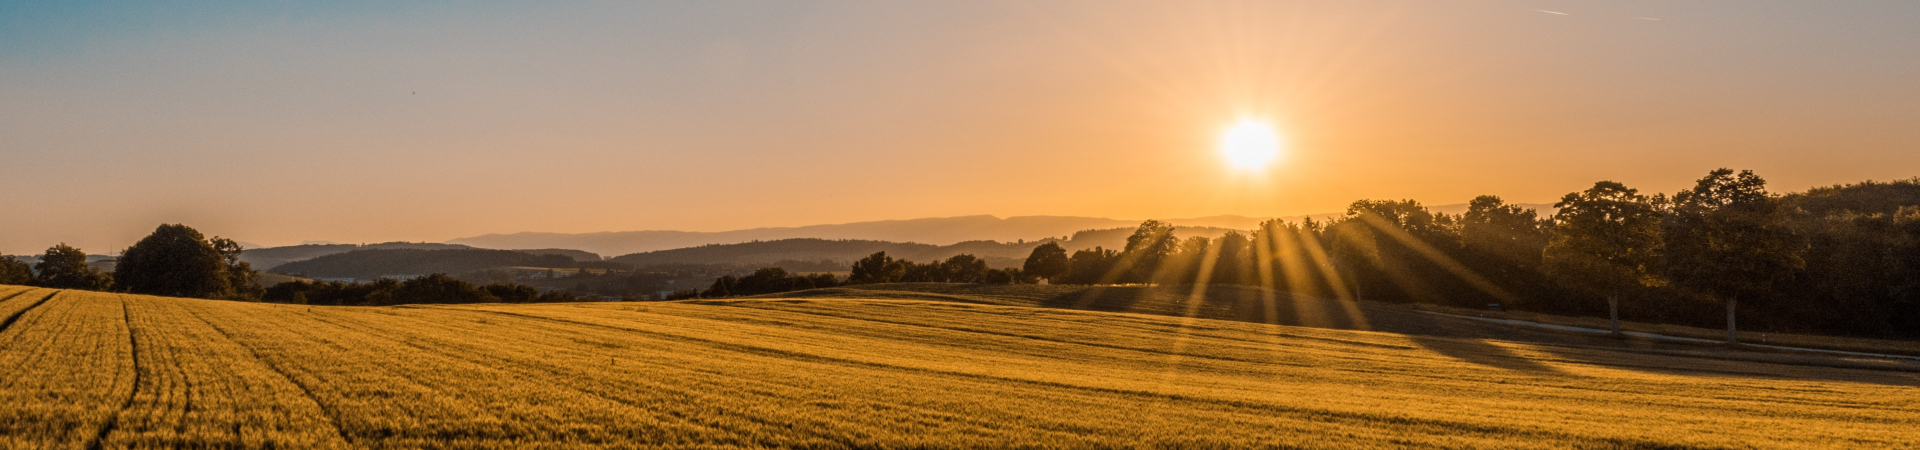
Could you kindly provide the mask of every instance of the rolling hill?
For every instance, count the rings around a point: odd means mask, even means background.
[[[865,240],[834,240],[801,238],[728,244],[712,244],[695,247],[645,252],[615,257],[610,260],[640,267],[662,264],[696,264],[771,265],[785,261],[826,261],[844,265],[883,250],[891,257],[919,262],[939,261],[960,254],[969,254],[985,259],[992,268],[1020,267],[1035,247],[1046,242],[1056,242],[1070,251],[1100,247],[1115,249],[1124,248],[1126,238],[1134,231],[1131,227],[1101,230],[1084,230],[1072,234],[1068,240],[1048,238],[1036,241],[1017,242],[971,241],[942,245]],[[1176,235],[1216,237],[1229,230],[1224,228],[1176,227]]]
[[[386,243],[359,245],[353,244],[306,244],[293,246],[247,249],[241,253],[241,261],[250,263],[256,270],[269,271],[290,263],[310,260],[321,257],[363,250],[475,250],[476,248],[464,245],[452,244],[390,242]],[[535,255],[561,255],[577,261],[599,261],[603,259],[600,255],[580,250],[549,248],[545,249],[509,249],[512,251]],[[411,271],[392,273],[395,274],[415,274],[423,272]],[[378,258],[364,258],[367,262]]]
[[[343,278],[366,279],[410,275],[423,275],[435,273],[456,274],[485,269],[520,266],[558,268],[574,267],[576,261],[563,254],[537,254],[519,251],[464,248],[439,250],[402,249],[371,249],[332,254],[273,267],[270,272],[291,275],[302,275],[309,278]]]
[[[1081,231],[1136,227],[1142,221],[1075,216],[1020,216],[1003,218],[987,215],[879,221],[793,227],[776,227],[714,232],[666,231],[637,231],[582,233],[556,233],[528,232],[486,235],[454,239],[447,243],[498,249],[533,248],[576,248],[601,254],[620,255],[710,245],[802,238],[833,240],[867,240],[945,245],[969,241],[1017,242],[1066,237]],[[1250,230],[1269,217],[1217,216],[1165,220],[1181,227]],[[1465,203],[1429,207],[1436,213],[1460,214],[1467,210]],[[1297,221],[1310,216],[1319,221],[1338,216],[1340,212],[1279,217],[1283,220]],[[1555,209],[1549,204],[1517,204],[1549,214]]]
[[[812,292],[808,297],[645,303],[319,307],[182,299],[0,286],[0,428],[0,448],[242,447],[365,448],[1013,448],[1893,448],[1920,445],[1920,381],[1910,369],[1876,370],[1729,360],[1702,349],[1697,355],[1648,351],[1627,344],[1593,345],[1501,339],[1460,330],[1451,335],[1342,330],[1159,315],[995,304],[1057,297],[1045,291],[932,293],[901,285],[859,292]],[[950,296],[950,300],[879,298],[885,296]]]

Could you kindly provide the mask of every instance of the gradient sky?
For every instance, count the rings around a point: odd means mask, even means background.
[[[1443,205],[1490,193],[1518,202],[1546,202],[1605,178],[1668,193],[1719,166],[1756,169],[1779,191],[1920,173],[1920,2],[1596,1],[1499,1],[1139,2],[326,2],[0,2],[0,252],[26,254],[63,241],[97,253],[128,245],[161,223],[186,223],[208,233],[256,243],[423,241],[518,231],[715,230],[957,215],[1080,215],[1135,219],[1232,214],[1266,216],[1338,211],[1355,198],[1407,198]],[[1265,172],[1235,171],[1214,146],[1222,129],[1245,117],[1265,120],[1284,135],[1287,151]]]

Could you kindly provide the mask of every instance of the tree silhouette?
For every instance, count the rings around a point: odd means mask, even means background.
[[[867,257],[855,262],[852,267],[847,284],[857,284],[884,283],[897,281],[906,274],[904,268],[892,258],[883,251],[874,253]]]
[[[1122,262],[1129,277],[1127,282],[1151,283],[1164,261],[1176,251],[1179,241],[1174,234],[1174,226],[1168,223],[1155,220],[1146,220],[1127,239],[1127,243],[1121,254]]]
[[[1539,282],[1543,252],[1553,232],[1554,221],[1540,218],[1534,210],[1507,204],[1498,196],[1482,195],[1472,200],[1466,213],[1462,216],[1460,232],[1465,261],[1473,266],[1476,271],[1502,284],[1517,287],[1523,287]]]
[[[1217,251],[1211,272],[1211,280],[1196,280],[1196,282],[1210,282],[1216,284],[1251,284],[1258,281],[1252,279],[1251,264],[1251,242],[1246,236],[1237,231],[1228,231],[1219,238],[1213,240],[1213,244]]]
[[[959,283],[984,283],[989,269],[986,262],[970,254],[958,254],[939,264],[946,278],[945,281]]]
[[[1617,182],[1602,181],[1585,191],[1566,194],[1555,206],[1560,209],[1555,218],[1557,222],[1553,238],[1543,251],[1544,268],[1553,278],[1582,290],[1602,295],[1607,299],[1612,333],[1620,334],[1618,307],[1620,296],[1635,287],[1661,285],[1655,268],[1662,245],[1659,213],[1647,197]]]
[[[48,249],[34,268],[38,275],[34,284],[45,287],[65,289],[106,290],[111,284],[111,278],[91,268],[86,261],[87,255],[81,250],[62,243]]]
[[[1071,256],[1068,273],[1061,277],[1061,283],[1089,285],[1093,284],[1110,283],[1120,276],[1114,270],[1120,257],[1117,252],[1097,247],[1090,249],[1085,249],[1077,251]]]
[[[1050,241],[1034,248],[1022,267],[1022,272],[1028,276],[1046,279],[1052,284],[1054,278],[1066,274],[1069,268],[1070,262],[1067,252],[1056,242]]]
[[[181,224],[163,224],[152,233],[127,249],[116,266],[116,283],[118,288],[132,293],[167,296],[205,298],[227,298],[236,293],[231,278],[233,270],[227,266],[227,257],[198,231]]]
[[[32,283],[33,279],[33,272],[30,265],[11,256],[0,256],[0,284],[9,285],[27,285]]]
[[[1766,293],[1776,280],[1787,279],[1805,265],[1802,256],[1807,244],[1789,225],[1786,210],[1778,200],[1765,191],[1765,180],[1745,169],[1736,176],[1732,170],[1723,168],[1712,171],[1692,188],[1676,193],[1668,219],[1663,222],[1669,278],[1677,285],[1720,299],[1726,307],[1728,343],[1738,342],[1735,319],[1738,302],[1743,298],[1754,299]]]

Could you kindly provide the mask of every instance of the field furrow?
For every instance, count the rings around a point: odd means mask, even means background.
[[[1,286],[9,289],[8,293],[0,294],[0,332],[4,332],[22,317],[27,311],[39,306],[50,300],[57,291],[50,289],[27,288],[11,289],[15,286]]]
[[[126,303],[139,361],[140,381],[129,410],[121,414],[112,433],[104,441],[108,448],[173,448],[199,446],[238,448],[332,448],[346,445],[317,404],[298,387],[193,314],[181,302],[148,297],[129,297]]]
[[[1292,327],[1157,316],[911,300],[804,299],[636,304],[465,305],[369,308],[272,305],[64,291],[35,308],[46,291],[0,290],[0,306],[22,312],[0,338],[0,448],[82,448],[96,442],[100,448],[1198,448],[1543,448],[1906,447],[1920,444],[1920,373],[1769,364],[1634,350]]]
[[[119,298],[114,295],[62,290],[43,305],[30,309],[0,334],[0,388],[0,410],[0,448],[71,449],[86,448],[111,426],[115,417],[133,393],[135,382],[134,351]]]

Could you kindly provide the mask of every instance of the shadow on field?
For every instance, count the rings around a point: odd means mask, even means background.
[[[1539,344],[1529,349],[1545,353],[1554,361],[1652,373],[1693,376],[1786,378],[1869,383],[1902,386],[1920,386],[1920,362],[1730,349],[1710,345],[1634,340],[1515,326],[1461,318],[1424,314],[1398,305],[1293,296],[1242,286],[1210,286],[1199,300],[1193,297],[1194,286],[1136,286],[999,285],[934,283],[895,283],[851,286],[767,295],[762,297],[813,297],[910,299],[1158,315],[1345,330],[1376,331],[1405,335],[1423,347],[1462,361],[1494,368],[1545,374],[1565,372],[1488,341]]]
[[[1565,372],[1517,354],[1504,347],[1476,339],[1453,339],[1416,335],[1407,335],[1417,345],[1440,354],[1465,362],[1490,367],[1509,370],[1540,373],[1565,374]]]

